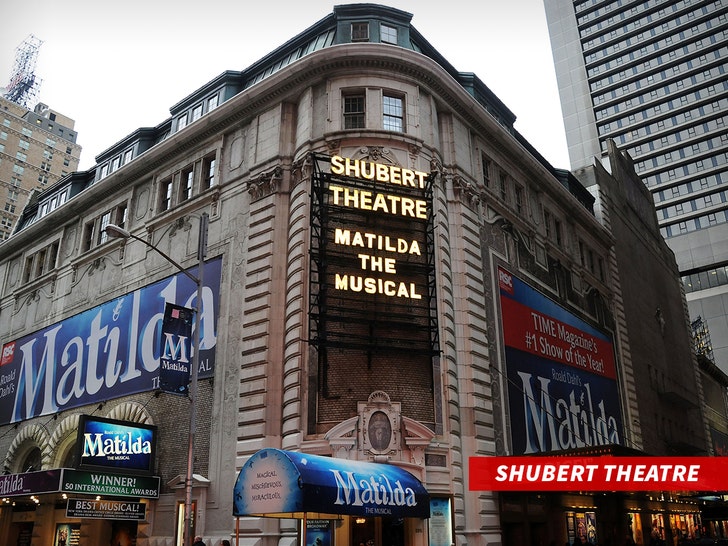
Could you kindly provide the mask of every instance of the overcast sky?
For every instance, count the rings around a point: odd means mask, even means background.
[[[42,40],[35,73],[42,81],[37,99],[74,120],[79,143],[82,147],[80,170],[88,169],[95,164],[95,156],[140,127],[153,127],[169,117],[169,107],[226,70],[242,70],[330,13],[335,5],[353,3],[346,0],[273,0],[252,2],[244,0],[126,0],[117,3],[98,0],[24,0],[0,7],[3,31],[0,35],[0,87],[9,82],[17,47],[31,34]],[[568,168],[569,164],[551,52],[542,0],[447,0],[443,2],[424,2],[416,0],[392,0],[377,2],[413,13],[412,25],[459,71],[475,73],[517,117],[515,127],[555,167]]]

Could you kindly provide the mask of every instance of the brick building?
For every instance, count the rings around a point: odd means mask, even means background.
[[[74,129],[74,121],[40,103],[30,110],[0,96],[0,114],[2,118],[2,126],[0,130],[0,183],[2,187],[4,203],[0,218],[0,240],[7,239],[11,234],[22,211],[35,191],[45,189],[78,168],[80,158],[81,148],[76,142],[77,135]]]

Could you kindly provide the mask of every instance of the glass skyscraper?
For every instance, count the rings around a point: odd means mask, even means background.
[[[633,158],[637,172],[653,195],[661,231],[676,256],[686,293],[691,320],[701,319],[708,325],[715,362],[728,373],[728,130],[726,123],[728,108],[728,0],[632,0],[544,0],[560,95],[572,171],[588,165],[606,155],[606,140],[611,139]]]

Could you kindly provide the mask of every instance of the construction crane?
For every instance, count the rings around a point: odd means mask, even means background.
[[[43,42],[31,33],[16,49],[16,55],[10,80],[3,93],[4,98],[13,102],[31,110],[34,105],[42,80],[36,76],[35,71],[39,49]]]

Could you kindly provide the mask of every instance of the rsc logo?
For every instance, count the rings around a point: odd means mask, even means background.
[[[514,289],[513,284],[513,279],[512,275],[503,269],[499,267],[498,270],[498,280],[500,289],[512,294]]]
[[[2,357],[0,361],[0,365],[4,365],[9,363],[13,361],[14,352],[15,346],[15,341],[4,346],[2,350]]]

